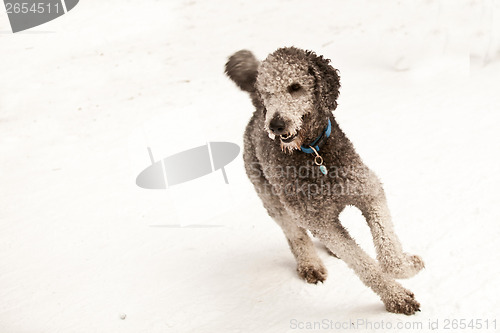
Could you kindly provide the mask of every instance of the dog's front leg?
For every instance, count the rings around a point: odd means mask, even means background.
[[[327,277],[327,270],[318,255],[312,241],[304,228],[298,226],[293,222],[291,218],[286,219],[280,218],[275,218],[276,222],[281,226],[289,244],[291,250],[294,255],[297,262],[297,271],[299,275],[309,283],[315,284],[319,282],[323,282]]]
[[[314,236],[319,238],[327,247],[341,259],[346,262],[349,267],[353,269],[365,285],[369,287],[380,296],[385,305],[387,311],[410,315],[419,310],[420,305],[415,299],[413,293],[403,287],[391,277],[383,272],[378,264],[358,246],[344,227],[343,227],[337,219],[334,223],[322,224],[314,224],[307,226]]]
[[[268,213],[282,229],[287,239],[288,243],[297,263],[297,271],[300,276],[309,283],[315,284],[319,282],[323,282],[327,277],[327,270],[318,255],[311,239],[304,228],[297,225],[281,202],[278,196],[272,194],[272,192],[265,190],[270,187],[265,178],[261,177],[253,179],[257,192],[263,203]]]
[[[380,189],[379,195],[375,197],[367,197],[361,202],[357,204],[363,215],[366,219],[371,231],[377,254],[377,258],[384,272],[385,272],[396,278],[408,278],[419,272],[424,266],[424,262],[419,256],[407,254],[403,252],[401,244],[397,236],[394,231],[393,225],[383,190]]]

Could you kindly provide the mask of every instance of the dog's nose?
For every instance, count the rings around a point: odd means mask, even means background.
[[[285,124],[284,120],[280,117],[279,116],[275,116],[271,121],[269,127],[272,132],[276,135],[281,135],[285,130]]]

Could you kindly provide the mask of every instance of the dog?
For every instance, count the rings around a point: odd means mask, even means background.
[[[410,315],[421,309],[412,292],[397,283],[394,278],[408,278],[419,272],[424,266],[423,260],[418,256],[405,253],[394,231],[383,188],[378,178],[362,161],[349,140],[340,128],[333,114],[336,109],[340,86],[339,71],[332,67],[329,60],[312,52],[293,47],[279,48],[260,63],[249,50],[241,50],[230,56],[225,66],[225,73],[243,90],[249,93],[255,110],[245,130],[243,155],[246,172],[268,213],[283,230],[296,261],[298,274],[309,283],[323,282],[327,276],[327,270],[318,256],[307,231],[320,240],[332,254],[341,259],[357,274],[363,283],[379,295],[388,312]],[[377,262],[364,252],[339,221],[339,214],[348,205],[357,207],[362,213],[370,228],[377,254]]]

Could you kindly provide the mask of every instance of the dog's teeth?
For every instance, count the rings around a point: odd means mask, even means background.
[[[287,140],[293,137],[295,135],[291,133],[287,133],[289,134],[280,135],[280,138],[283,140]]]
[[[275,139],[275,135],[270,133],[268,135],[271,140],[274,140]]]

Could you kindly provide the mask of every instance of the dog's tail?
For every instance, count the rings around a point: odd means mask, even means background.
[[[247,50],[240,50],[231,56],[225,66],[225,73],[243,90],[251,93],[255,91],[255,83],[259,66],[259,62],[251,52]]]

